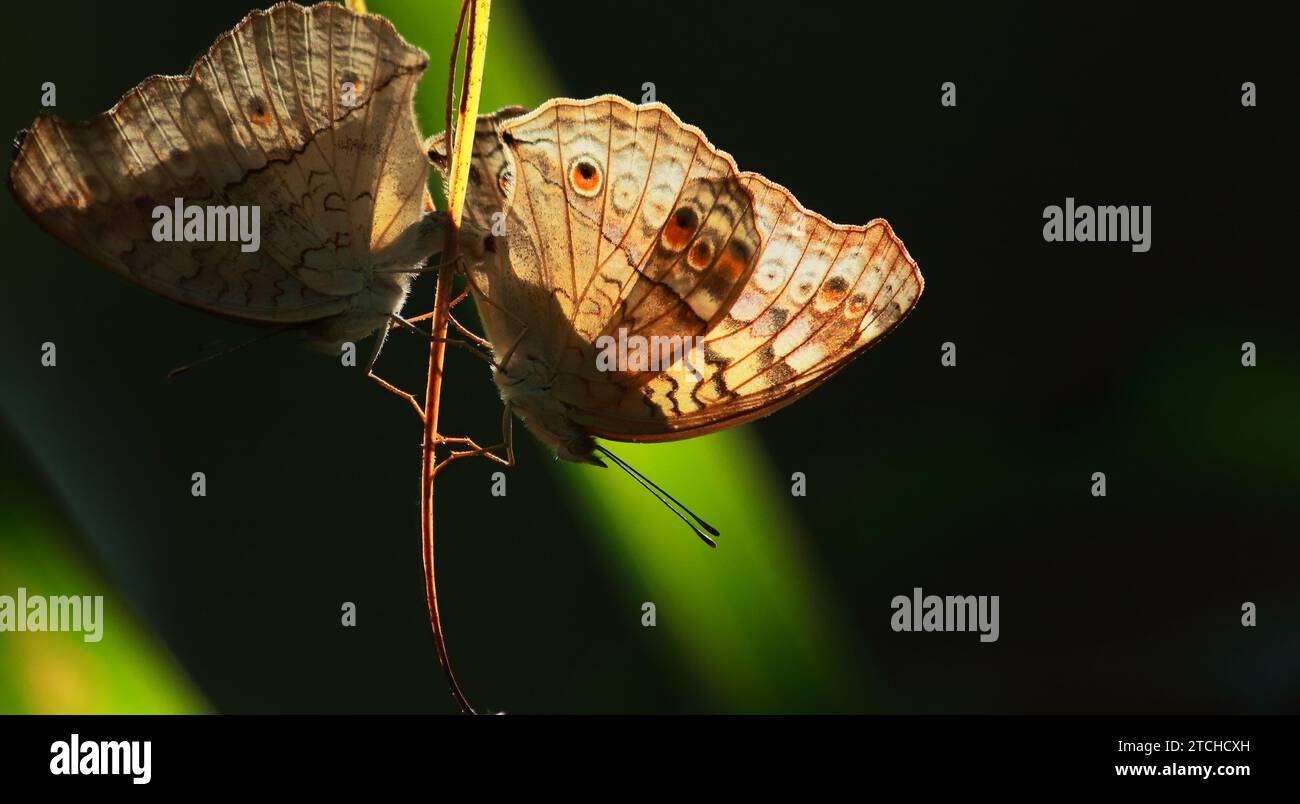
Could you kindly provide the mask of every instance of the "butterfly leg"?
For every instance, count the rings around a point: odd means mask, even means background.
[[[458,321],[449,311],[454,308],[468,297],[470,289],[468,285],[448,304],[448,319],[451,324],[474,343],[486,350],[492,350],[492,345],[489,341],[472,332]],[[408,319],[411,324],[429,319],[434,316],[434,310]],[[458,257],[452,263],[464,263],[464,257]],[[394,321],[389,328],[397,328],[403,325]]]
[[[396,387],[374,373],[374,368],[387,337],[388,329],[382,328],[376,338],[376,342],[366,366],[366,376],[374,381],[387,390],[405,399],[413,406],[421,420],[425,420],[425,412],[413,395]]]
[[[513,354],[526,335],[528,330],[528,326],[524,326],[515,341],[507,351],[498,368],[503,374],[510,375],[505,367],[508,366]]]
[[[467,287],[449,303],[449,310],[453,308],[467,297],[470,289]],[[434,314],[434,310],[408,319],[411,323],[415,323],[432,318]],[[402,325],[395,322],[389,326],[396,328]]]
[[[492,346],[491,342],[474,333],[464,326],[449,312],[448,317],[449,323],[475,344],[484,349],[491,350]],[[449,305],[449,310],[467,297],[469,289],[465,288]],[[413,324],[433,317],[434,313],[430,312],[406,320]],[[397,328],[403,325],[394,321],[389,328]]]
[[[444,342],[450,345],[456,345],[466,349],[479,358],[496,367],[496,363],[490,355],[483,352],[480,347],[471,342],[450,338],[437,338],[415,326],[414,323],[396,314],[389,316],[395,324],[433,342]]]
[[[507,403],[503,407],[502,432],[502,443],[482,448],[469,438],[439,437],[436,443],[463,446],[467,449],[453,451],[435,466],[435,473],[452,461],[469,457],[482,456],[509,468],[515,467],[515,456],[513,450],[513,422],[511,406]],[[494,453],[501,448],[507,452],[505,458]]]
[[[449,313],[448,318],[450,323],[458,330],[473,342],[483,349],[492,350],[492,345],[490,341],[475,334],[465,327],[453,316]]]

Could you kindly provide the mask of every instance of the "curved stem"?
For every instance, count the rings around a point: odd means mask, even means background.
[[[454,674],[446,646],[438,605],[435,570],[433,494],[437,463],[435,453],[446,342],[448,304],[452,278],[448,269],[440,269],[435,297],[434,334],[437,339],[430,343],[429,371],[427,380],[421,478],[422,482],[421,507],[422,552],[427,606],[439,660],[445,670],[451,691],[463,710],[471,714],[477,713],[461,688]]]
[[[478,109],[490,6],[490,0],[464,0],[469,9],[469,27],[465,70],[459,106],[459,123],[451,156],[451,185],[448,192],[448,238],[439,269],[433,316],[426,390],[421,480],[421,516],[422,552],[427,606],[439,660],[445,671],[452,694],[465,712],[477,713],[457,681],[449,657],[437,599],[434,542],[434,483],[438,465],[435,452],[439,438],[438,429],[440,401],[455,261],[458,255],[458,234],[467,186],[468,170]],[[451,104],[449,84],[448,109]]]

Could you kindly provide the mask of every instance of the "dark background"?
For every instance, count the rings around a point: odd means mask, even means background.
[[[1300,345],[1296,341],[1294,64],[1283,24],[1248,5],[1146,11],[1129,4],[842,4],[500,2],[494,14],[521,16],[570,97],[613,92],[639,100],[642,82],[741,164],[789,187],[807,207],[847,224],[886,216],[928,280],[917,310],[886,342],[806,399],[752,426],[784,483],[792,468],[815,467],[817,494],[796,504],[806,553],[868,662],[870,698],[771,699],[766,711],[1011,712],[1296,712],[1300,707],[1300,597],[1296,578],[1300,464]],[[1,271],[0,365],[8,489],[41,477],[83,539],[84,552],[158,635],[218,712],[450,711],[425,620],[418,551],[418,428],[407,411],[369,382],[289,343],[271,343],[168,383],[162,376],[216,338],[237,343],[247,330],[164,302],[111,276],[38,230],[6,195],[0,206],[8,250]],[[665,640],[634,624],[627,607],[655,590],[628,590],[595,548],[600,536],[539,446],[526,444],[505,501],[488,497],[489,466],[464,464],[438,481],[440,546],[441,590],[460,675],[475,694],[512,711],[718,711]],[[0,122],[11,132],[31,122],[41,81],[58,83],[60,115],[80,120],[104,109],[147,74],[178,71],[248,9],[239,3],[43,4],[15,7]],[[1000,594],[1002,639],[891,633],[889,599],[918,585],[935,594]],[[1135,255],[1126,244],[1044,243],[1042,209],[1070,196],[1082,203],[1152,205],[1152,251]],[[494,434],[500,411],[483,368],[453,351],[444,405],[467,432]],[[385,357],[389,377],[414,388],[421,376],[421,347],[400,341]],[[338,601],[359,599],[364,628],[338,628]],[[645,523],[646,538],[684,538],[668,515]],[[747,494],[700,477],[694,499]],[[39,367],[39,343],[59,343],[59,370]],[[191,499],[189,474],[207,471],[210,497]],[[942,82],[957,83],[958,108],[939,106]],[[1257,83],[1258,108],[1240,106],[1242,81]],[[942,342],[957,343],[958,367],[940,367]],[[1239,624],[1244,600],[1259,606],[1258,627]],[[1259,366],[1241,367],[1242,342],[1256,343]],[[1108,496],[1090,496],[1092,472],[1106,472]],[[440,40],[417,42],[442,62],[450,30]]]

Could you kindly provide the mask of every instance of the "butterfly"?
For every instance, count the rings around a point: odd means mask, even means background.
[[[429,165],[415,121],[412,97],[429,60],[425,52],[405,42],[388,20],[326,3],[309,8],[283,2],[266,11],[254,11],[196,60],[187,76],[152,76],[127,93],[112,109],[87,122],[69,122],[45,113],[18,136],[8,182],[21,208],[48,232],[128,280],[176,302],[247,323],[295,328],[325,350],[386,327],[404,302],[413,276],[442,240],[442,221],[432,211],[426,187]],[[196,232],[224,230],[235,222],[227,213],[256,207],[260,229],[256,251],[230,240],[160,238],[159,225],[171,208],[185,210],[184,223]],[[180,217],[168,225],[183,235]]]
[[[504,401],[536,436],[565,460],[602,465],[594,438],[635,442],[661,442],[694,437],[764,417],[797,400],[836,373],[907,317],[925,287],[919,268],[886,221],[877,219],[862,226],[837,225],[803,207],[787,189],[755,173],[739,171],[733,159],[661,103],[634,104],[611,94],[586,100],[554,99],[531,112],[512,106],[477,120],[462,236],[465,252],[479,255],[467,270],[469,285],[497,362],[493,375]],[[665,348],[661,365],[602,366],[601,353],[634,337],[662,345],[690,338],[696,360]],[[428,141],[429,158],[445,175],[448,168],[447,138],[443,133]]]

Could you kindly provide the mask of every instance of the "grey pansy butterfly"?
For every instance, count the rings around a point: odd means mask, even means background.
[[[567,460],[600,464],[593,437],[642,442],[688,438],[767,416],[815,388],[902,321],[915,305],[924,287],[922,274],[888,224],[878,219],[861,226],[839,226],[802,207],[786,189],[757,174],[739,171],[732,159],[660,103],[637,105],[609,95],[585,100],[553,99],[531,113],[515,106],[478,119],[463,233],[467,251],[481,255],[466,273],[488,337],[498,358],[494,378],[504,399],[534,434]],[[660,364],[602,366],[602,353],[635,337],[666,356]],[[444,134],[428,141],[430,158],[445,172],[448,159]],[[675,337],[691,345],[692,354],[672,352]]]
[[[327,3],[308,8],[282,2],[267,11],[254,11],[198,58],[187,76],[153,76],[126,94],[111,110],[83,124],[43,114],[18,138],[8,184],[21,207],[47,231],[123,277],[172,300],[245,322],[300,328],[323,346],[360,338],[387,324],[404,302],[413,272],[441,241],[440,216],[430,214],[426,188],[428,165],[414,118],[412,97],[429,59],[423,51],[406,43],[386,19]],[[243,208],[258,211],[256,246],[212,236],[237,225],[226,213]],[[173,204],[178,210],[173,233],[158,230]],[[182,218],[197,236],[184,237]]]

